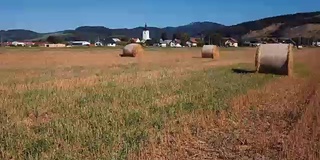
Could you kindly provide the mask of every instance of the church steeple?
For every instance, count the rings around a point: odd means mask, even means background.
[[[142,39],[146,41],[146,40],[150,40],[150,35],[149,31],[147,27],[147,23],[145,23],[145,26],[142,33]]]
[[[148,30],[147,25],[147,23],[145,23],[144,31],[147,31]]]

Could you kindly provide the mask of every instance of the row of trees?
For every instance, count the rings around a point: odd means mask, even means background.
[[[211,44],[218,45],[220,46],[223,40],[223,36],[221,34],[217,33],[209,33],[205,34],[199,34],[200,36],[198,40],[197,38],[198,43],[203,44]],[[189,33],[176,33],[172,35],[172,40],[177,39],[181,40],[182,45],[185,45],[188,40],[190,39],[190,35],[187,34]],[[168,37],[166,33],[162,33],[161,35],[161,39],[166,40],[168,39]]]
[[[315,38],[313,37],[309,38],[299,37],[295,37],[297,38],[292,38],[293,41],[298,45],[304,45],[308,46],[313,45],[313,41],[314,42],[320,41],[320,39]]]
[[[179,39],[181,41],[182,45],[186,45],[186,42],[190,39],[190,35],[187,33],[183,33],[177,32],[179,33],[176,33],[172,35],[172,39],[171,40]],[[167,40],[169,39],[167,35],[167,33],[163,32],[161,35],[161,39],[163,40]]]
[[[207,37],[201,34],[198,34],[201,36],[197,39],[198,46],[202,46],[207,43],[207,44],[211,44],[217,42],[222,39],[221,36],[216,37],[216,35],[211,35]],[[181,41],[181,45],[187,46],[186,42],[190,40],[190,35],[188,33],[178,32],[173,34],[171,40],[179,39]],[[163,40],[167,40],[171,38],[168,38],[167,33],[163,32],[161,35],[161,39]]]
[[[211,44],[221,46],[223,45],[223,37],[221,34],[217,33],[207,33],[209,34],[204,34],[200,37],[202,38],[197,39],[199,47],[200,46],[204,44]],[[313,42],[318,41],[320,40],[320,39],[312,38],[297,37],[291,39],[298,45],[312,45]],[[187,33],[176,33],[172,35],[172,40],[178,39],[181,41],[181,45],[186,45],[186,43],[190,38],[189,34]],[[60,43],[64,43],[67,41],[71,41],[69,40],[63,39],[63,37],[57,36],[49,36],[46,40],[47,42],[56,44]],[[156,43],[159,43],[159,40],[155,39],[153,39],[146,42],[146,45],[152,45]],[[162,33],[161,35],[161,39],[164,40],[168,40],[168,37],[166,33]],[[123,38],[120,38],[122,42],[130,42],[130,39],[126,37],[121,37]],[[241,39],[238,39],[239,43],[240,46],[241,44]]]
[[[57,44],[62,43],[66,42],[65,41],[62,37],[58,36],[49,36],[46,41],[49,43]]]

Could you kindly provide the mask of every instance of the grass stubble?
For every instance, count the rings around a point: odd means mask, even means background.
[[[108,54],[102,60],[103,55],[100,50],[90,52],[92,59],[87,59],[86,53],[78,53],[79,63],[75,58],[69,65],[63,57],[75,57],[68,55],[73,53],[60,54],[48,56],[43,53],[38,53],[47,63],[32,61],[31,69],[25,70],[26,62],[22,63],[20,58],[16,61],[7,54],[10,64],[3,65],[0,88],[0,96],[2,100],[0,104],[0,158],[5,159],[174,159],[233,158],[253,155],[257,153],[261,156],[268,155],[264,150],[269,147],[259,148],[260,144],[254,142],[247,132],[251,131],[257,124],[251,124],[251,116],[265,111],[264,107],[254,107],[263,101],[263,93],[257,94],[257,90],[272,79],[278,79],[290,90],[292,86],[285,84],[288,80],[277,76],[261,74],[241,74],[232,72],[231,68],[251,68],[250,64],[244,64],[216,67],[212,67],[212,63],[224,65],[241,62],[247,63],[250,58],[241,58],[251,56],[251,50],[236,55],[238,61],[209,62],[195,58],[185,58],[195,53],[182,54],[164,53],[167,57],[159,60],[159,57],[166,57],[154,50],[155,54],[146,58],[142,65],[131,59],[120,60]],[[300,105],[300,109],[294,110],[302,116],[293,116],[301,121],[307,121],[308,126],[318,127],[317,123],[305,117],[302,113],[311,114],[318,113],[316,108],[310,111],[304,109],[304,105]],[[287,157],[294,156],[292,151],[301,144],[291,145],[284,143],[283,155]],[[299,139],[296,129],[291,129],[287,132],[289,139]],[[296,128],[303,128],[303,123],[298,120],[287,124],[300,124]],[[247,93],[254,92],[254,98],[243,97]],[[235,51],[222,55],[229,59]],[[240,140],[243,136],[248,137],[250,143]],[[253,129],[253,133],[259,133],[263,128]],[[302,102],[305,95],[303,91],[299,96]],[[273,99],[265,99],[265,103],[273,102]],[[288,107],[278,112],[282,112],[292,109]],[[271,98],[273,89],[269,89]],[[234,95],[242,97],[233,99]],[[315,133],[313,141],[318,136]],[[269,140],[264,140],[266,146]],[[267,121],[262,118],[261,123]],[[234,150],[237,146],[240,151]],[[83,57],[88,61],[81,60]]]

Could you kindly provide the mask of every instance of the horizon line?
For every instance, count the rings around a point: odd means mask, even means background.
[[[184,26],[189,25],[193,23],[204,23],[206,22],[211,23],[215,23],[219,25],[223,25],[224,27],[228,27],[237,25],[249,22],[257,21],[265,19],[278,17],[282,16],[286,16],[298,14],[307,13],[315,13],[319,12],[320,14],[320,11],[311,11],[307,12],[299,12],[283,14],[280,14],[266,17],[257,19],[249,20],[242,22],[229,25],[223,24],[218,22],[208,21],[199,21],[191,22],[187,24],[175,26],[168,26],[162,27],[152,26],[147,28],[158,28],[162,29],[167,28],[172,28]],[[110,28],[106,26],[100,25],[81,25],[83,26],[79,26],[72,29],[68,29],[53,31],[44,32],[40,32],[30,29],[17,28],[5,29],[0,29],[0,31],[5,31],[20,30],[31,31],[36,33],[43,34],[54,33],[61,32],[69,30],[76,30],[77,28],[84,27],[103,27],[109,29],[130,29],[143,28],[143,26],[132,27],[118,28]]]

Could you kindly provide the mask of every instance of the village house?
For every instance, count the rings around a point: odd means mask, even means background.
[[[313,42],[313,46],[320,47],[320,41],[315,41],[317,42]]]
[[[11,43],[10,46],[26,46],[26,43],[22,42],[15,41]]]
[[[229,47],[238,47],[238,41],[236,39],[232,38],[224,38],[222,39],[223,41],[224,46]]]
[[[195,38],[190,38],[190,40],[186,42],[187,46],[190,47],[197,47],[197,39]]]
[[[164,40],[160,39],[159,46],[161,47],[165,47],[170,46],[171,48],[170,44],[171,45],[172,40]]]
[[[89,46],[92,44],[90,42],[84,41],[72,41],[71,44],[71,46]]]
[[[111,47],[116,47],[118,41],[119,43],[121,40],[117,38],[107,38],[103,40],[103,44],[106,46]]]
[[[290,38],[279,38],[278,41],[279,43],[290,44],[294,45],[295,47],[297,45],[296,42],[295,42]]]
[[[45,44],[45,47],[54,48],[59,48],[66,47],[66,44]]]
[[[181,41],[177,39],[173,40],[164,40],[160,39],[160,47],[174,47],[178,48],[183,47],[181,45]]]
[[[122,41],[118,38],[112,38],[113,41],[117,43],[117,42],[121,42]]]
[[[131,38],[130,42],[135,43],[141,43],[141,40],[138,38]]]

